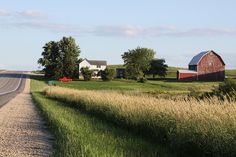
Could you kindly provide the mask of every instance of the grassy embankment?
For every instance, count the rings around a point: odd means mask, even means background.
[[[222,102],[217,99],[213,99],[202,101],[198,101],[194,99],[189,101],[179,100],[156,99],[152,97],[144,96],[127,95],[116,92],[106,91],[98,91],[76,90],[57,87],[52,87],[51,90],[47,90],[47,97],[65,102],[79,109],[107,120],[117,125],[152,139],[168,145],[170,149],[181,156],[188,154],[190,156],[236,156],[236,127],[235,123],[236,119],[236,103],[226,101]]]
[[[40,80],[39,77],[32,79],[31,84],[31,90],[34,100],[39,108],[42,114],[46,119],[51,131],[55,137],[54,156],[65,157],[93,156],[103,157],[118,156],[128,156],[132,157],[141,156],[172,156],[167,149],[161,146],[155,141],[150,140],[139,135],[134,134],[125,129],[120,128],[113,124],[102,118],[99,118],[94,115],[87,112],[83,109],[76,108],[78,106],[69,105],[69,103],[64,102],[47,97],[42,93],[43,90],[46,85],[44,80]]]

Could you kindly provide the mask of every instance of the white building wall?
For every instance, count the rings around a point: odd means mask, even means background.
[[[91,70],[97,70],[95,71],[105,70],[106,69],[106,65],[103,65],[99,67],[96,65],[90,65],[90,64],[87,60],[83,60],[79,65],[79,70],[84,67],[87,67]]]
[[[87,61],[88,60],[83,60],[79,65],[79,72],[81,68],[83,68],[88,67],[90,70],[91,66]]]

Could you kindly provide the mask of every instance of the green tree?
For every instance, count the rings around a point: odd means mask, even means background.
[[[59,41],[60,49],[60,53],[61,53],[63,57],[62,56],[63,68],[63,74],[64,76],[75,77],[75,75],[79,69],[78,64],[78,58],[80,53],[80,49],[79,46],[77,46],[74,38],[70,37],[64,37]]]
[[[51,41],[47,43],[46,43],[44,47],[43,46],[43,50],[42,54],[43,58],[41,58],[38,60],[38,64],[41,64],[44,68],[45,76],[50,77],[55,77],[55,78],[61,75],[62,73],[62,71],[60,67],[60,55],[59,46],[58,42]]]
[[[168,66],[169,65],[165,64],[165,60],[163,59],[153,59],[150,64],[150,69],[145,73],[148,74],[152,74],[154,79],[157,74],[159,77],[165,77],[167,74],[167,70]]]
[[[115,75],[115,69],[111,69],[107,68],[106,69],[100,72],[101,73],[101,77],[103,81],[109,81],[113,79]]]
[[[145,72],[149,70],[150,66],[150,61],[154,58],[155,52],[153,49],[137,47],[136,49],[128,50],[128,52],[124,52],[123,56],[122,54],[122,59],[124,60],[124,64],[126,68],[126,74],[127,78],[133,79],[137,79],[137,80],[141,78],[145,77]]]
[[[53,41],[46,43],[43,49],[42,55],[43,57],[38,60],[38,63],[44,67],[45,75],[45,76],[54,78],[58,78],[64,76],[72,77],[73,78],[78,77],[79,71],[78,73],[79,68],[79,64],[78,59],[80,53],[80,49],[78,45],[77,46],[74,38],[70,37],[63,37],[59,42]]]
[[[84,67],[80,69],[81,71],[81,73],[85,81],[87,81],[91,80],[93,72],[91,69],[90,71],[88,67]]]

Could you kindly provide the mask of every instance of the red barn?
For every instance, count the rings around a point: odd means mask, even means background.
[[[178,70],[177,72],[177,76],[178,80],[189,80],[193,81],[193,80],[212,81],[223,81],[225,77],[225,64],[221,57],[218,54],[211,50],[212,51],[205,51],[200,53],[193,57],[189,64],[189,70]]]

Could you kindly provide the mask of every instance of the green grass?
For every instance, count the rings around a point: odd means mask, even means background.
[[[235,101],[221,101],[215,98],[211,99],[201,100],[191,99],[187,100],[179,99],[174,100],[170,99],[156,98],[144,95],[128,95],[123,93],[107,91],[76,90],[58,87],[53,87],[45,93],[53,99],[62,101],[84,110],[89,113],[98,117],[102,117],[108,121],[112,122],[118,126],[128,127],[131,132],[137,132],[142,135],[151,138],[155,141],[160,141],[164,143],[175,153],[182,157],[185,156],[212,156],[219,157],[223,156],[232,157],[236,156],[236,125],[235,127],[236,114]]]
[[[95,156],[101,157],[120,156],[128,156],[132,157],[141,156],[172,156],[166,148],[160,146],[160,145],[140,136],[133,134],[127,130],[117,127],[114,125],[103,119],[101,119],[91,114],[89,114],[74,107],[65,103],[45,97],[42,91],[45,86],[45,80],[36,78],[31,80],[31,91],[35,102],[40,109],[42,114],[46,119],[51,131],[55,137],[54,156],[63,157]]]
[[[235,69],[233,70],[226,70],[225,75],[230,78],[236,78],[236,70]]]
[[[80,80],[67,83],[62,83],[57,81],[56,83],[58,86],[71,88],[83,90],[106,90],[133,91],[138,91],[148,93],[187,93],[191,91],[193,89],[197,91],[209,91],[215,87],[218,86],[219,82],[180,82],[172,79],[160,80],[150,80],[145,83],[138,83],[137,81],[129,80],[118,79],[108,82],[104,82],[100,80],[84,81]]]
[[[168,67],[167,74],[167,76],[165,77],[170,78],[176,78],[177,74],[177,70],[186,70],[186,68],[172,67]]]

